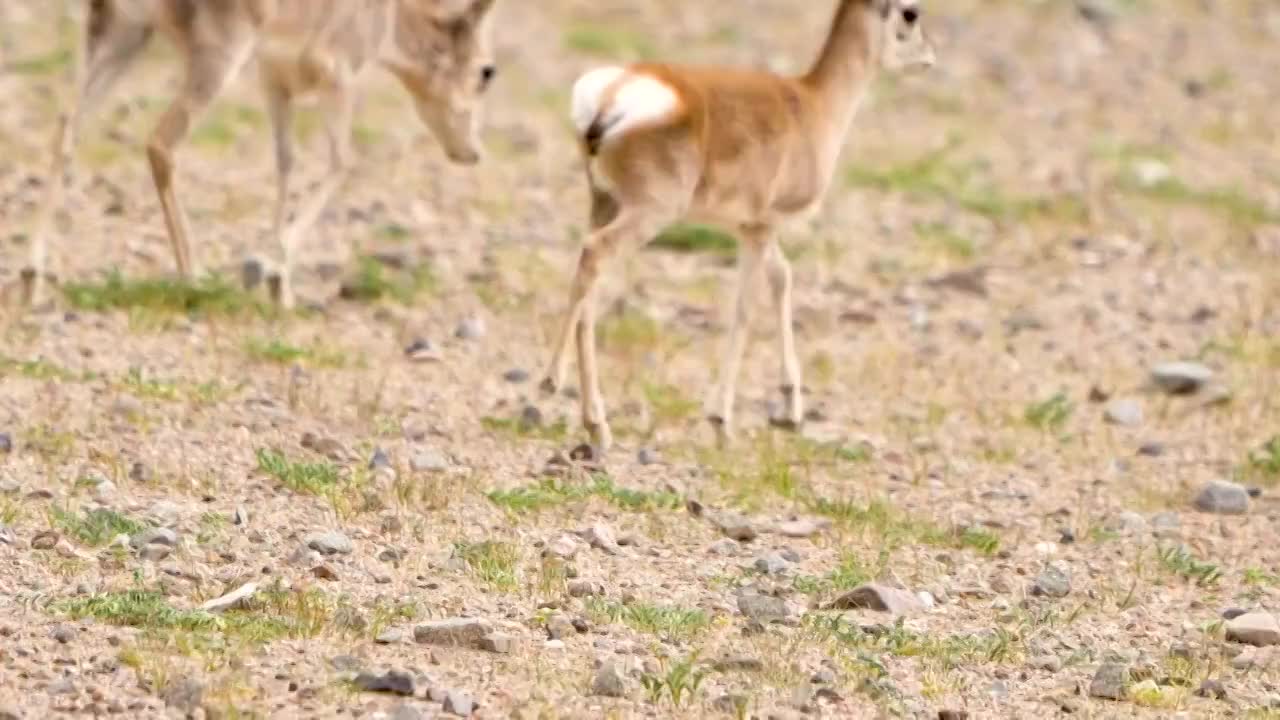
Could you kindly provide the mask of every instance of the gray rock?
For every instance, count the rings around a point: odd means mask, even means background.
[[[740,542],[750,542],[758,537],[758,531],[748,519],[740,515],[730,514],[720,517],[717,523],[720,529],[727,537]]]
[[[178,709],[187,713],[192,713],[202,705],[204,695],[204,685],[199,681],[190,677],[183,677],[169,684],[164,690],[161,697],[166,706]]]
[[[1160,512],[1151,518],[1152,533],[1158,538],[1178,538],[1181,534],[1181,525],[1180,518],[1177,513],[1171,512]]]
[[[715,555],[730,557],[737,555],[741,549],[741,545],[737,541],[727,538],[723,538],[710,545],[707,550],[708,553]]]
[[[491,625],[483,619],[471,618],[456,618],[422,623],[414,628],[414,642],[428,645],[462,647],[480,649],[482,641],[492,630]]]
[[[63,624],[59,624],[53,628],[50,636],[60,644],[69,644],[76,638],[76,631],[74,627]]]
[[[527,382],[530,378],[529,372],[521,368],[514,368],[507,371],[503,375],[503,379],[507,382],[513,384],[519,384]]]
[[[493,653],[500,654],[512,654],[518,646],[518,639],[514,636],[502,633],[492,632],[480,640],[480,649]]]
[[[1135,427],[1142,424],[1144,417],[1143,408],[1137,400],[1121,398],[1111,401],[1104,410],[1104,417],[1109,423],[1127,427]]]
[[[1229,697],[1225,686],[1219,680],[1213,679],[1205,679],[1200,685],[1195,692],[1195,696],[1218,700],[1225,700]]]
[[[416,684],[413,675],[406,672],[393,670],[382,674],[367,672],[361,672],[353,682],[358,689],[368,692],[383,692],[405,696],[413,696],[416,691]]]
[[[463,717],[470,717],[473,713],[475,709],[475,704],[472,698],[467,694],[460,691],[449,691],[443,701],[442,708],[444,712]]]
[[[1119,663],[1104,663],[1097,670],[1090,684],[1089,691],[1089,697],[1116,700],[1121,700],[1125,698],[1130,676],[1127,666]]]
[[[340,672],[351,672],[358,671],[363,665],[362,661],[358,658],[352,655],[338,655],[330,659],[330,665],[336,670]]]
[[[210,600],[202,604],[199,609],[209,612],[216,613],[242,607],[256,592],[259,585],[255,582],[250,582],[239,587],[235,590],[222,596]]]
[[[71,695],[76,693],[77,689],[72,679],[63,677],[53,682],[48,685],[46,692],[51,695]]]
[[[146,517],[157,525],[163,527],[168,527],[176,525],[179,521],[183,514],[183,508],[175,502],[167,500],[162,500],[155,503],[147,512]]]
[[[1051,673],[1055,673],[1061,670],[1062,666],[1062,662],[1058,657],[1051,655],[1044,655],[1031,658],[1027,662],[1027,666],[1032,669],[1045,671]]]
[[[836,598],[829,606],[833,609],[867,609],[899,615],[905,615],[923,610],[924,606],[919,597],[907,590],[872,583],[863,585]]]
[[[1261,611],[1256,611],[1241,615],[1226,622],[1226,640],[1260,647],[1280,645],[1280,622],[1273,613]]]
[[[789,538],[806,538],[821,533],[831,525],[830,520],[798,519],[780,523],[776,529],[777,533]]]
[[[404,351],[406,356],[410,361],[420,363],[438,362],[442,357],[435,349],[430,340],[419,338],[414,340],[406,346]]]
[[[737,606],[742,615],[762,623],[767,623],[785,620],[791,615],[791,610],[783,598],[766,595],[753,591],[743,591],[737,596]]]
[[[233,512],[232,519],[233,524],[240,527],[246,527],[249,523],[249,514],[247,510],[244,506],[237,506]]]
[[[368,465],[368,469],[373,471],[384,470],[390,470],[394,468],[389,457],[383,449],[379,447],[374,449]]]
[[[593,679],[591,695],[619,698],[626,695],[626,686],[625,679],[615,663],[605,661],[597,671]]]
[[[375,639],[376,643],[385,645],[396,644],[403,642],[405,638],[405,632],[399,628],[388,628],[378,635]]]
[[[568,535],[562,535],[547,544],[542,553],[543,557],[554,557],[566,560],[571,560],[578,554],[580,547],[580,543],[575,537]]]
[[[621,552],[611,528],[602,524],[597,524],[575,532],[592,547],[600,550],[610,555],[617,555]]]
[[[1114,517],[1107,525],[1107,529],[1126,535],[1137,535],[1146,531],[1147,527],[1147,522],[1141,514],[1129,511],[1125,511]]]
[[[0,454],[8,454],[12,452],[13,448],[13,443],[11,435],[8,433],[0,433]]]
[[[413,706],[408,704],[401,704],[392,710],[387,720],[423,720],[424,716],[420,710]]]
[[[158,562],[167,558],[171,555],[172,551],[170,547],[163,545],[153,545],[145,546],[138,551],[138,555],[139,559],[149,562]]]
[[[656,451],[649,448],[641,448],[637,454],[637,460],[641,466],[648,466],[657,464],[661,462],[661,457]]]
[[[321,554],[305,545],[299,545],[287,559],[288,564],[293,567],[311,568],[321,562]]]
[[[461,340],[477,340],[482,338],[486,335],[487,329],[483,318],[477,317],[471,317],[461,320],[454,332],[455,337]]]
[[[433,448],[422,448],[415,451],[411,457],[410,462],[411,469],[416,472],[427,472],[436,473],[448,470],[450,466],[450,460],[441,452]]]
[[[1054,598],[1066,597],[1071,591],[1071,572],[1069,566],[1062,563],[1054,562],[1047,565],[1036,578],[1032,587],[1032,595]]]
[[[545,626],[549,639],[556,640],[562,640],[565,638],[574,636],[578,633],[569,617],[561,613],[555,613],[546,619]]]
[[[309,548],[324,555],[349,554],[353,552],[354,548],[353,544],[349,537],[340,531],[313,532],[304,538],[304,544]]]
[[[1249,509],[1249,495],[1247,489],[1237,484],[1224,481],[1212,481],[1202,488],[1194,501],[1195,507],[1202,512],[1227,515],[1239,515],[1246,514]]]
[[[1213,379],[1214,374],[1211,369],[1199,363],[1187,362],[1171,362],[1158,365],[1152,369],[1151,374],[1152,379],[1156,386],[1167,393],[1176,395],[1191,394],[1197,392]]]
[[[149,545],[162,545],[171,548],[176,547],[178,543],[178,539],[177,535],[173,530],[161,527],[144,531],[134,535],[129,542],[130,546],[136,549],[144,548]]]
[[[604,595],[604,588],[602,584],[596,581],[587,579],[577,579],[567,582],[567,591],[571,597],[580,598]]]
[[[788,570],[792,567],[792,563],[782,556],[780,553],[772,552],[760,557],[755,560],[754,565],[755,569],[760,573],[769,575],[780,574]]]

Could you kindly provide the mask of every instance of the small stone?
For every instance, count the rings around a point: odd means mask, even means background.
[[[1140,534],[1145,531],[1147,527],[1147,523],[1141,514],[1129,511],[1124,511],[1111,520],[1107,525],[1107,529],[1116,532],[1126,535],[1135,535]]]
[[[714,664],[714,668],[719,672],[749,672],[753,673],[763,671],[764,667],[764,663],[758,658],[747,656],[733,656],[717,660]]]
[[[966,711],[960,710],[953,710],[946,709],[938,711],[938,720],[968,720],[970,714]]]
[[[479,649],[482,641],[492,630],[490,624],[484,620],[471,618],[456,618],[422,623],[414,628],[414,641],[420,644],[463,647]]]
[[[828,668],[823,668],[814,673],[810,678],[810,682],[816,684],[822,684],[826,685],[835,683],[837,678],[835,672]]]
[[[767,575],[780,574],[791,568],[792,564],[779,553],[775,552],[757,558],[754,563],[755,569],[759,572]]]
[[[410,460],[410,466],[413,471],[436,473],[448,470],[450,466],[448,458],[441,452],[433,448],[425,448],[415,451]]]
[[[717,524],[722,532],[728,537],[739,542],[750,542],[758,537],[758,531],[748,519],[740,515],[732,514],[720,518]]]
[[[418,709],[411,705],[407,704],[401,704],[392,710],[387,720],[423,720],[424,716]]]
[[[906,590],[872,583],[863,585],[832,600],[831,609],[851,609],[862,608],[899,615],[904,615],[924,610],[923,604],[916,595]]]
[[[551,557],[560,558],[566,560],[572,560],[577,554],[581,545],[574,537],[567,535],[563,535],[547,544],[542,553],[543,557]]]
[[[1222,611],[1221,616],[1226,620],[1231,620],[1246,614],[1250,611],[1240,608],[1227,608]]]
[[[1069,566],[1062,563],[1054,562],[1047,565],[1036,578],[1032,588],[1033,595],[1055,598],[1066,597],[1071,591],[1071,572]]]
[[[1195,692],[1195,696],[1218,700],[1226,700],[1228,696],[1225,686],[1219,681],[1215,679],[1205,679],[1200,685]]]
[[[62,678],[48,685],[46,692],[51,695],[71,695],[76,693],[77,689],[73,681],[69,678]]]
[[[784,599],[768,595],[763,595],[756,592],[741,592],[737,598],[737,606],[742,615],[753,620],[763,623],[775,622],[784,620],[791,615],[791,611]]]
[[[571,637],[577,634],[577,632],[569,618],[565,615],[560,613],[556,613],[547,618],[545,622],[545,627],[549,639],[554,640],[561,640],[567,637]]]
[[[503,375],[503,379],[507,382],[513,384],[521,384],[527,382],[530,378],[529,372],[520,368],[514,368],[507,371]]]
[[[520,427],[525,430],[542,427],[545,421],[542,411],[536,405],[527,405],[522,408],[518,421]],[[594,453],[592,447],[587,444],[585,453],[581,450],[582,446],[571,454],[572,460],[591,462],[594,458]]]
[[[469,717],[473,714],[475,707],[475,703],[469,695],[459,691],[449,691],[443,701],[442,708],[444,712],[463,717]]]
[[[342,672],[353,672],[359,670],[363,663],[359,658],[351,655],[339,655],[330,659],[330,665],[336,670]]]
[[[1158,538],[1175,538],[1181,535],[1181,525],[1180,518],[1177,513],[1171,512],[1161,512],[1152,517],[1151,522],[1153,535]]]
[[[13,448],[13,443],[11,435],[8,433],[0,433],[0,454],[8,454],[12,452]]]
[[[626,692],[625,679],[614,662],[605,662],[597,671],[593,679],[591,695],[619,698],[625,696]]]
[[[1125,699],[1127,686],[1129,682],[1129,671],[1126,665],[1116,663],[1105,663],[1098,668],[1090,684],[1089,691],[1089,697],[1116,700]]]
[[[576,534],[584,540],[592,547],[600,550],[610,555],[618,555],[621,551],[611,529],[607,525],[597,524],[576,532]]]
[[[1243,486],[1224,481],[1212,481],[1205,486],[1196,497],[1194,503],[1196,508],[1203,512],[1226,515],[1238,515],[1247,514],[1249,507],[1249,493]]]
[[[1104,411],[1104,417],[1109,423],[1127,427],[1135,427],[1142,424],[1144,417],[1142,406],[1137,400],[1121,398],[1110,401]]]
[[[485,651],[497,654],[512,654],[515,650],[518,644],[518,639],[514,636],[502,633],[493,632],[481,639],[480,648]]]
[[[1045,671],[1051,673],[1055,673],[1061,670],[1062,666],[1062,662],[1058,657],[1051,655],[1044,655],[1031,658],[1027,662],[1027,666],[1032,669]]]
[[[68,644],[74,640],[76,636],[76,632],[75,628],[67,625],[59,624],[53,628],[50,636],[60,644]]]
[[[737,555],[740,551],[742,546],[736,541],[728,538],[724,538],[711,544],[707,549],[708,553],[715,555],[730,557]]]
[[[289,557],[287,561],[290,566],[295,567],[309,568],[313,567],[321,561],[320,553],[316,552],[305,545],[299,545]]]
[[[361,672],[352,683],[359,689],[368,692],[383,692],[405,696],[413,696],[416,691],[416,684],[413,675],[407,672],[393,670],[382,674],[367,672]]]
[[[1280,645],[1280,623],[1275,615],[1269,612],[1255,611],[1234,618],[1226,622],[1226,640],[1260,647]]]
[[[142,560],[150,562],[158,562],[167,558],[171,555],[172,551],[169,547],[162,545],[147,545],[138,551],[138,557]]]
[[[1169,394],[1178,395],[1193,394],[1205,386],[1214,376],[1213,371],[1202,364],[1189,362],[1171,362],[1158,365],[1151,370],[1152,379],[1157,387]]]
[[[830,526],[830,522],[810,519],[798,519],[780,523],[776,529],[777,533],[790,538],[807,538],[822,532]]]
[[[236,526],[244,527],[249,524],[249,515],[247,509],[242,506],[237,506],[233,512],[232,521]]]
[[[375,643],[386,645],[398,644],[404,641],[405,637],[404,631],[399,628],[388,628],[378,635],[375,639]]]
[[[196,679],[188,677],[183,677],[169,684],[162,693],[162,698],[166,706],[178,709],[187,713],[192,713],[203,704],[204,685]]]
[[[637,460],[640,465],[645,466],[655,465],[661,463],[661,458],[657,451],[647,448],[641,448],[637,453]]]
[[[604,595],[604,588],[602,584],[596,581],[587,579],[577,579],[567,582],[567,591],[571,597],[580,598],[600,596]]]
[[[487,329],[483,318],[477,317],[471,317],[462,319],[456,328],[454,334],[456,338],[467,341],[480,339],[484,337]]]
[[[344,533],[337,531],[311,533],[304,538],[304,544],[309,548],[324,555],[349,554],[353,552],[354,548],[352,541]]]
[[[167,528],[154,528],[137,534],[132,537],[129,541],[129,545],[136,549],[142,548],[148,545],[162,545],[171,548],[176,547],[178,543],[178,539],[177,535],[174,531]]]
[[[410,361],[419,363],[438,362],[441,358],[440,354],[436,351],[430,341],[420,338],[412,341],[405,349],[405,355]]]
[[[387,470],[393,470],[393,466],[389,457],[383,449],[379,447],[374,449],[367,468],[372,471]]]
[[[750,699],[747,695],[730,693],[717,697],[713,702],[713,706],[715,710],[721,713],[735,717],[748,717],[747,709],[750,705]]]
[[[255,582],[249,582],[231,592],[217,598],[212,599],[202,604],[199,609],[209,612],[216,613],[242,607],[256,592],[259,585]]]
[[[33,537],[31,544],[32,549],[39,550],[51,550],[57,545],[59,538],[58,534],[53,531],[42,531]]]
[[[339,578],[338,573],[331,566],[322,563],[313,567],[311,570],[312,575],[320,579],[331,581],[337,581]]]

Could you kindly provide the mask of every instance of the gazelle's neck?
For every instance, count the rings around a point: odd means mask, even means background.
[[[838,6],[828,36],[820,54],[809,72],[802,78],[802,82],[814,88],[825,100],[828,111],[841,130],[848,129],[859,102],[869,86],[878,65],[881,39],[878,32],[876,13],[872,0],[838,0]]]

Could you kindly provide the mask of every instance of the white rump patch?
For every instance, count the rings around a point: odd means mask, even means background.
[[[597,121],[603,130],[602,141],[622,134],[635,127],[669,117],[681,104],[679,96],[672,87],[652,76],[632,73],[621,67],[604,67],[589,72],[580,77],[573,88],[572,119],[579,133],[585,133]]]

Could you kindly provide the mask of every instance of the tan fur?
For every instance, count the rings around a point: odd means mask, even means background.
[[[282,254],[280,269],[271,275],[273,295],[284,305],[293,305],[290,273],[297,246],[342,184],[350,167],[350,139],[358,79],[369,68],[382,65],[396,74],[413,97],[420,115],[435,133],[452,161],[468,164],[478,161],[478,97],[492,75],[486,20],[495,0],[90,0],[77,74],[77,98],[73,110],[59,122],[49,189],[33,239],[31,263],[22,273],[28,302],[37,302],[44,291],[47,239],[53,213],[60,207],[65,175],[84,116],[101,102],[155,33],[166,36],[177,48],[185,77],[178,95],[162,116],[149,141],[147,153],[179,272],[186,279],[197,273],[191,254],[188,224],[175,183],[175,151],[201,115],[251,58],[256,57],[273,129],[278,175],[275,232]],[[285,212],[293,160],[290,127],[292,104],[301,95],[318,95],[326,107],[331,164],[330,174],[289,223]]]
[[[601,98],[597,118],[608,115],[627,77],[646,74],[674,90],[678,101],[667,116],[612,137],[596,122],[581,143],[592,193],[592,234],[585,240],[571,290],[570,305],[542,387],[549,392],[561,387],[567,368],[569,343],[577,340],[583,419],[598,445],[606,447],[612,442],[599,389],[594,342],[594,290],[603,262],[647,243],[667,225],[685,219],[715,224],[735,233],[740,243],[740,274],[737,300],[710,415],[724,441],[731,435],[736,380],[746,342],[750,298],[760,269],[767,275],[779,322],[785,416],[777,420],[792,428],[802,423],[801,374],[792,331],[791,270],[774,237],[780,223],[815,210],[827,190],[849,125],[876,67],[898,64],[904,51],[912,53],[905,65],[928,65],[933,54],[916,17],[907,22],[903,12],[919,13],[911,0],[839,0],[825,45],[809,73],[796,78],[755,71],[656,64],[634,64]]]

